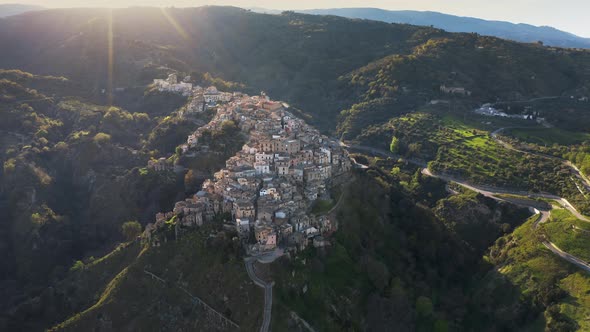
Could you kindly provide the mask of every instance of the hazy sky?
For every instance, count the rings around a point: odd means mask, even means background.
[[[106,6],[115,7],[140,6],[173,6],[182,7],[208,5],[232,5],[240,7],[260,7],[274,9],[301,9],[324,8],[357,7],[372,7],[395,10],[411,9],[416,10],[429,10],[458,15],[508,21],[518,23],[527,23],[537,25],[548,25],[586,37],[590,37],[590,24],[588,20],[590,13],[590,0],[404,0],[271,0],[223,0],[219,1],[211,0],[19,0],[0,0],[0,3],[24,3],[41,5],[47,7],[102,7]]]

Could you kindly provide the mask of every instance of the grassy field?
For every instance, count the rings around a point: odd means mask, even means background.
[[[564,290],[569,294],[566,300],[559,304],[560,312],[566,316],[574,319],[578,322],[580,331],[586,331],[590,330],[590,322],[587,317],[590,315],[590,279],[586,273],[581,270],[562,279],[559,284],[560,288]]]
[[[590,140],[590,134],[581,132],[576,132],[568,131],[557,128],[520,128],[518,129],[510,129],[507,133],[512,136],[526,142],[533,143],[546,146],[555,144],[564,145],[569,145],[578,144]]]
[[[515,280],[523,289],[523,294],[533,294],[536,283],[545,283],[550,281],[555,275],[567,272],[567,265],[565,265],[541,244],[536,237],[532,229],[533,222],[539,217],[534,215],[528,221],[518,228],[509,236],[512,241],[518,242],[518,246],[508,249],[507,255],[514,257],[514,263],[502,266],[499,271],[506,276],[515,278]]]
[[[505,149],[486,134],[481,134],[476,131],[467,129],[463,127],[447,127],[455,133],[456,139],[442,146],[433,165],[436,170],[456,174],[477,183],[494,185],[512,188],[533,189],[536,182],[539,190],[550,187],[544,183],[550,176],[543,176],[559,166],[558,162],[527,156],[521,153]]]
[[[513,284],[519,287],[523,295],[540,299],[542,292],[547,291],[548,287],[561,293],[560,297],[549,301],[552,306],[556,306],[561,314],[567,319],[574,321],[577,326],[577,330],[584,331],[590,330],[590,322],[587,318],[590,314],[590,276],[574,266],[560,259],[544,247],[537,239],[535,233],[532,229],[532,225],[538,216],[534,216],[512,233],[498,240],[490,251],[490,258],[493,263],[500,267],[499,272]],[[549,325],[552,320],[546,312],[538,319],[544,319]],[[555,216],[562,216],[561,211]]]
[[[579,220],[568,211],[564,209],[557,209],[552,211],[550,220],[541,227],[546,233],[551,241],[557,245],[561,249],[586,261],[590,261],[590,223]]]

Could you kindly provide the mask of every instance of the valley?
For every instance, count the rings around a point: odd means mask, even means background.
[[[0,264],[0,331],[194,331],[582,331],[590,329],[589,221],[590,173],[590,51],[521,43],[469,33],[453,33],[434,28],[286,12],[270,16],[233,7],[210,6],[195,8],[50,9],[0,19],[0,118],[0,206],[7,212],[0,222],[0,249],[6,258]]]

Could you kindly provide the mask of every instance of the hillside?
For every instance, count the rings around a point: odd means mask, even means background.
[[[431,26],[451,32],[458,32],[477,33],[482,35],[491,36],[527,43],[535,43],[541,40],[544,44],[558,47],[579,48],[590,48],[590,39],[577,36],[570,33],[546,26],[536,26],[522,23],[518,24],[500,21],[492,21],[469,17],[463,17],[436,12],[407,10],[401,11],[392,11],[374,8],[335,8],[331,9],[318,9],[298,11],[303,13],[319,15],[333,15],[351,18],[375,20],[390,23],[410,24],[420,26]]]
[[[78,96],[62,97],[58,94],[68,90],[69,79],[39,76],[19,71],[3,71],[3,117],[9,120],[2,134],[11,139],[3,140],[2,198],[6,199],[10,216],[3,225],[3,247],[13,260],[5,260],[4,291],[2,328],[13,330],[83,330],[101,328],[155,330],[200,328],[225,330],[200,307],[194,305],[194,295],[235,321],[246,331],[260,325],[262,292],[247,279],[240,250],[233,231],[222,230],[219,223],[184,233],[178,241],[169,229],[161,247],[150,247],[138,241],[115,246],[122,239],[118,229],[124,221],[135,218],[144,223],[152,220],[155,212],[168,209],[177,197],[184,197],[182,182],[172,172],[156,172],[142,168],[152,152],[151,144],[168,140],[166,127],[180,120],[173,107],[164,118],[158,106],[152,112],[153,98],[165,98],[155,105],[173,105],[174,97],[153,95],[147,90],[140,100],[139,108],[151,112],[144,115],[117,107],[91,103]],[[355,173],[350,188],[365,188],[364,191],[345,190],[345,204],[337,212],[342,229],[335,236],[335,249],[320,253],[311,248],[290,260],[286,258],[268,272],[278,284],[274,321],[279,330],[292,327],[289,315],[294,310],[315,326],[330,328],[380,328],[389,322],[388,306],[399,306],[409,309],[399,328],[431,329],[436,326],[455,328],[479,327],[471,317],[484,317],[488,325],[492,318],[479,311],[465,311],[469,303],[476,301],[469,292],[460,291],[478,274],[483,248],[478,237],[447,226],[431,211],[446,195],[443,183],[416,176],[416,169],[404,168],[403,172],[390,176],[377,169],[367,174]],[[511,207],[500,207],[475,199],[473,206],[489,205],[490,212],[479,216],[495,233],[483,241],[488,244],[503,233],[500,223],[520,224],[524,213]],[[235,135],[218,137],[208,145],[218,150],[213,143],[222,142],[229,148]],[[463,198],[445,204],[440,215],[451,213]],[[190,168],[206,174],[209,168],[216,170],[222,167],[208,164]],[[309,282],[311,288],[301,303],[296,294]],[[522,323],[498,321],[496,326],[518,326]],[[384,309],[369,313],[367,309],[377,303]],[[311,265],[299,266],[302,257],[310,257]],[[324,320],[322,315],[329,315],[335,307],[334,319]],[[51,87],[57,94],[47,98],[45,92]],[[464,257],[450,264],[445,257]],[[340,294],[351,301],[347,304],[333,294]],[[465,223],[471,223],[469,213],[462,213]],[[153,273],[165,282],[149,275],[146,271]],[[350,278],[340,279],[344,271]],[[369,225],[362,220],[375,220]],[[436,254],[438,247],[447,248]]]
[[[48,10],[0,20],[0,43],[5,51],[0,62],[0,67],[24,69],[39,74],[63,75],[81,83],[88,93],[98,95],[103,89],[126,88],[145,85],[168,68],[198,75],[208,72],[227,81],[243,83],[248,91],[264,91],[301,109],[311,116],[310,121],[327,130],[335,129],[334,116],[358,102],[358,96],[350,92],[346,80],[359,70],[375,76],[382,67],[397,69],[391,65],[406,58],[405,71],[380,79],[394,88],[406,86],[419,89],[425,99],[438,96],[435,90],[442,84],[486,84],[480,88],[495,87],[484,95],[510,99],[554,93],[573,93],[584,85],[588,52],[551,49],[535,45],[524,45],[495,38],[464,34],[451,34],[435,28],[346,19],[333,16],[317,16],[286,12],[280,15],[259,14],[232,7],[202,7],[183,9],[140,8],[108,10],[88,9]],[[113,62],[109,66],[109,22],[112,22],[112,38]],[[506,78],[513,82],[502,91],[497,91],[501,85],[494,82]],[[416,67],[428,74],[415,83],[418,76],[412,72]],[[448,63],[449,59],[469,59],[464,63],[454,60]],[[531,84],[532,76],[539,77]]]
[[[264,274],[276,281],[272,322],[273,330],[299,331],[291,313],[295,312],[315,328],[323,330],[349,329],[353,330],[382,329],[390,325],[401,331],[425,330],[517,329],[531,325],[525,318],[540,313],[544,307],[533,307],[516,295],[507,302],[502,298],[480,298],[471,285],[484,282],[486,274],[494,274],[492,266],[481,261],[484,250],[478,243],[482,236],[468,230],[474,218],[489,231],[485,243],[489,244],[506,231],[506,224],[516,227],[529,215],[528,211],[497,203],[469,193],[454,197],[448,195],[440,181],[412,176],[413,168],[405,168],[395,176],[387,175],[378,168],[352,174],[352,187],[364,189],[345,191],[345,204],[337,211],[341,229],[336,233],[333,246],[326,249],[310,248],[290,258],[285,257],[268,268]],[[194,302],[191,296],[196,296],[240,326],[240,330],[251,331],[260,325],[263,293],[247,278],[235,232],[220,229],[221,224],[212,224],[199,229],[185,230],[176,242],[174,232],[167,230],[167,241],[157,248],[138,241],[123,244],[111,253],[101,258],[85,260],[71,268],[64,277],[14,309],[8,317],[5,326],[35,330],[52,327],[51,331],[71,331],[101,328],[124,329],[140,329],[146,331],[189,329],[229,331],[234,329]],[[514,311],[503,319],[486,310],[489,305],[500,311]],[[448,218],[450,213],[461,226],[453,226]],[[518,294],[519,290],[511,287],[510,291]],[[476,217],[470,209],[480,211]],[[408,180],[408,187],[399,184]]]
[[[482,248],[475,243],[483,238],[467,230],[474,222],[471,209],[479,211],[479,226],[487,228],[491,238],[483,241],[488,244],[499,236],[502,222],[518,226],[529,213],[510,206],[503,206],[469,194],[455,197],[449,196],[444,189],[444,183],[414,174],[411,167],[384,161],[382,166],[354,175],[353,184],[357,189],[347,193],[346,202],[337,214],[341,224],[334,246],[327,251],[317,250],[291,261],[273,266],[279,289],[279,308],[285,307],[296,312],[319,330],[387,330],[392,327],[397,331],[426,331],[513,330],[528,327],[525,317],[536,312],[527,302],[512,298],[510,302],[497,299],[478,298],[470,286],[480,281],[486,273],[494,273],[490,266],[481,261]],[[499,317],[484,309],[488,304],[500,311],[513,311],[512,315]],[[463,226],[443,222],[442,215],[454,213],[454,222]],[[403,170],[393,175],[382,172],[393,166]],[[279,320],[274,323],[277,330],[286,329],[285,322]],[[442,205],[436,215],[433,211],[437,205]],[[472,203],[470,208],[463,207]]]
[[[61,278],[75,260],[102,254],[112,249],[122,238],[120,227],[123,222],[133,219],[145,223],[152,220],[154,214],[169,207],[177,198],[185,196],[184,177],[173,172],[141,171],[151,157],[174,156],[174,148],[186,139],[187,132],[207,119],[183,119],[174,111],[186,102],[167,95],[155,94],[144,96],[142,90],[137,108],[150,113],[129,112],[124,109],[96,104],[77,94],[79,90],[72,81],[62,77],[39,76],[24,72],[0,70],[0,115],[3,120],[0,129],[0,199],[6,215],[0,224],[0,246],[7,257],[1,264],[2,287],[8,294],[0,303],[3,311],[25,294]],[[195,172],[201,172],[200,166],[195,166]]]
[[[272,223],[299,228],[290,240],[289,252],[270,265],[254,264],[259,277],[274,284],[271,326],[274,331],[300,331],[308,324],[319,331],[509,331],[585,329],[587,277],[542,246],[540,231],[580,257],[588,257],[585,234],[572,233],[570,227],[584,225],[559,211],[545,227],[532,229],[531,210],[447,183],[432,174],[449,175],[468,183],[540,197],[541,193],[564,196],[581,212],[590,212],[590,186],[583,176],[590,170],[590,52],[522,43],[470,33],[450,33],[436,28],[288,12],[275,15],[258,14],[234,7],[193,8],[65,9],[30,12],[0,20],[0,91],[0,206],[7,214],[0,221],[0,252],[6,257],[0,265],[0,330],[28,331],[129,330],[233,330],[234,324],[217,324],[220,314],[247,331],[258,329],[263,321],[265,293],[251,281],[243,260],[246,251],[239,241],[254,243],[255,233],[245,240],[236,230],[237,212],[255,220],[263,213],[251,201],[264,201]],[[204,87],[215,85],[220,91],[205,112],[195,111],[191,104],[207,90],[196,88],[186,95],[169,91],[153,80],[171,75]],[[274,156],[299,163],[301,173],[287,175],[254,166],[255,160]],[[324,211],[328,216],[314,232],[308,219]],[[140,238],[137,234],[161,212],[174,210],[173,216],[161,214]],[[295,153],[275,152],[286,139]],[[289,208],[298,214],[283,218],[275,213]],[[129,235],[121,229],[131,221],[137,231]],[[196,195],[205,179],[215,180]],[[268,100],[261,91],[290,105]],[[326,173],[342,169],[337,179]],[[297,117],[321,129],[326,137]],[[250,98],[228,92],[249,92]],[[255,155],[268,148],[273,154]]]
[[[242,82],[258,91],[263,90],[308,109],[317,109],[319,103],[333,113],[338,111],[340,101],[330,94],[338,77],[356,68],[393,52],[407,52],[423,38],[442,34],[437,30],[399,25],[393,26],[376,22],[362,22],[350,24],[349,20],[338,18],[328,18],[297,14],[289,14],[280,16],[257,14],[231,7],[202,7],[185,9],[136,8],[111,10],[87,9],[49,10],[0,20],[0,43],[7,52],[3,55],[0,67],[19,68],[37,73],[60,73],[83,83],[85,87],[95,92],[111,87],[126,87],[145,84],[151,81],[162,66],[186,72],[209,72],[230,81]],[[109,22],[113,22],[113,75],[109,79]]]
[[[4,323],[4,329],[35,331],[47,330],[56,331],[69,331],[92,330],[96,328],[126,329],[147,331],[180,330],[236,331],[231,325],[215,318],[212,308],[231,320],[239,323],[241,328],[246,331],[254,330],[257,325],[263,298],[262,293],[248,278],[241,259],[237,254],[237,244],[218,229],[208,228],[189,234],[178,242],[171,242],[158,248],[148,248],[139,241],[124,243],[105,256],[81,262],[67,273],[65,277],[37,295],[15,307]],[[194,296],[204,301],[210,308],[195,303]]]
[[[588,322],[581,317],[587,317],[589,300],[587,291],[590,284],[588,274],[560,260],[539,243],[537,238],[539,235],[531,230],[534,220],[532,219],[518,228],[514,232],[499,239],[490,249],[487,259],[498,266],[499,275],[489,275],[484,280],[484,284],[479,286],[484,290],[491,285],[506,283],[514,284],[521,292],[530,298],[534,307],[547,307],[545,313],[537,317],[530,317],[531,321],[539,330],[545,325],[547,330],[564,331],[583,331],[588,329]],[[503,293],[503,297],[518,296],[513,293]],[[489,296],[483,290],[480,296]]]
[[[43,7],[39,6],[32,5],[14,4],[0,4],[0,18],[16,15],[32,11],[36,11],[44,9]]]

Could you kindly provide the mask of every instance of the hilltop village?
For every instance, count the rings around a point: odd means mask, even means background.
[[[287,105],[270,99],[263,93],[259,96],[249,96],[245,94],[220,92],[213,88],[191,88],[191,94],[186,113],[204,112],[208,108],[216,108],[216,114],[208,124],[199,128],[187,138],[187,143],[181,146],[183,154],[194,154],[209,147],[199,143],[203,133],[219,130],[229,122],[235,123],[246,138],[246,143],[239,152],[227,160],[224,168],[215,173],[213,178],[206,180],[195,195],[175,204],[173,211],[157,214],[155,222],[146,227],[145,235],[153,245],[158,246],[162,239],[158,235],[165,226],[174,226],[176,235],[183,228],[200,226],[207,222],[222,221],[225,227],[234,228],[249,254],[266,252],[280,247],[287,250],[302,250],[309,245],[320,247],[330,244],[325,238],[336,229],[335,222],[326,215],[311,215],[312,206],[318,199],[330,200],[330,188],[335,183],[344,181],[352,165],[350,158],[339,142],[324,136],[288,111]],[[171,77],[157,88],[184,94],[186,87],[180,88],[175,87],[176,77]],[[151,167],[157,170],[164,169],[162,160],[152,162]]]

